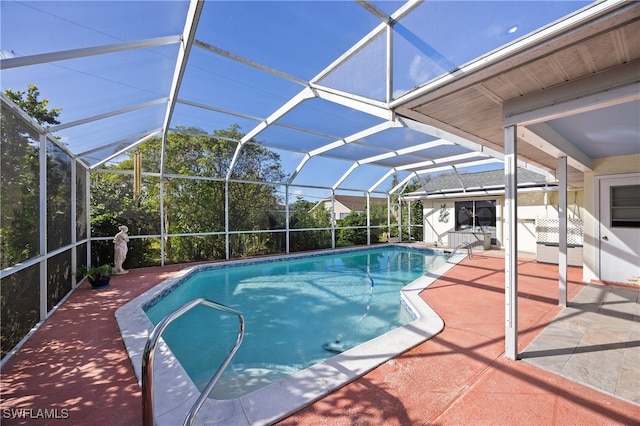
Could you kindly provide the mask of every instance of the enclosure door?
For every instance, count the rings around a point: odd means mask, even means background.
[[[600,211],[599,232],[600,280],[624,283],[632,283],[637,284],[640,279],[640,173],[627,176],[600,179],[599,184]]]

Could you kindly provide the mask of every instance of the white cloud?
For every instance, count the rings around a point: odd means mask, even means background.
[[[445,72],[443,68],[423,55],[416,54],[411,61],[409,68],[409,77],[417,86],[427,82],[437,76]]]
[[[505,33],[506,32],[503,27],[503,26],[498,25],[494,24],[487,28],[486,33],[488,36],[493,37],[501,35]]]
[[[403,88],[399,89],[396,89],[394,90],[392,95],[394,99],[396,99],[408,92],[411,88]]]

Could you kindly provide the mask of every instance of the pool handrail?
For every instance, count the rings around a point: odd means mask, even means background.
[[[459,248],[460,248],[467,247],[468,257],[470,260],[472,257],[472,247],[471,243],[465,241],[461,243],[456,246],[451,254],[451,257],[454,257],[453,256]]]
[[[239,326],[238,335],[234,346],[223,362],[215,373],[190,410],[185,419],[183,425],[192,425],[197,414],[233,357],[241,345],[244,335],[244,315],[239,311],[234,309],[201,297],[192,300],[163,318],[153,329],[149,335],[142,356],[142,387],[143,409],[143,426],[154,426],[153,368],[154,353],[159,339],[162,333],[169,324],[196,306],[202,304],[208,307],[236,315],[239,320]]]

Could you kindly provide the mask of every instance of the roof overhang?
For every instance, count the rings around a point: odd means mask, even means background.
[[[635,145],[631,139],[607,147],[608,157],[640,152],[638,117],[628,113],[627,123],[614,122],[607,108],[613,106],[630,111],[638,110],[640,87],[640,49],[635,41],[640,37],[640,2],[603,1],[587,8],[573,17],[562,21],[513,45],[482,58],[409,93],[391,104],[397,114],[446,131],[495,151],[504,152],[504,127],[518,125],[518,139],[526,143],[518,146],[518,159],[557,174],[559,157],[567,156],[568,160],[568,183],[573,186],[583,186],[583,172],[591,170],[595,155],[589,145],[608,144],[607,135],[613,136],[621,125],[635,129]],[[566,131],[583,113],[590,113],[590,125],[597,126],[600,139],[579,138],[580,130]],[[463,115],[459,111],[473,111]]]

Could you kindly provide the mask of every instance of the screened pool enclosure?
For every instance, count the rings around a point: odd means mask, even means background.
[[[113,238],[120,225],[127,225],[131,239],[125,268],[283,253],[397,241],[422,241],[424,225],[420,200],[402,195],[420,190],[435,175],[502,169],[504,156],[502,143],[486,143],[439,120],[421,120],[404,107],[424,95],[528,48],[609,12],[622,13],[623,2],[540,2],[350,1],[146,1],[2,2],[0,55],[2,119],[1,148],[2,238],[1,273],[3,357],[76,286],[86,266],[113,263]],[[56,124],[38,122],[13,101],[6,91],[26,93],[32,84],[49,108],[61,108]],[[529,157],[518,164],[555,180],[555,167]],[[359,207],[338,214],[336,197],[355,199]],[[458,115],[475,113],[461,108]]]

